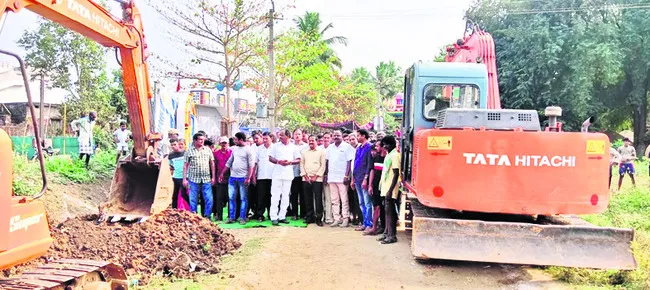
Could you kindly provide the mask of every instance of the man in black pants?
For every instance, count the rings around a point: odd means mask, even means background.
[[[288,216],[293,216],[295,221],[300,218],[304,218],[305,210],[302,208],[299,209],[299,199],[303,190],[302,181],[300,174],[300,165],[296,164],[294,167],[294,178],[291,185],[290,198],[290,208],[287,213]],[[292,139],[294,144],[297,148],[299,152],[301,152],[307,149],[308,145],[302,142],[302,131],[299,129],[295,129],[293,133]],[[304,202],[300,202],[300,206],[304,207]]]
[[[304,212],[305,221],[307,224],[315,222],[318,226],[322,227],[323,205],[322,193],[323,185],[323,177],[326,165],[326,158],[325,151],[317,148],[317,141],[315,136],[310,136],[308,140],[309,145],[309,149],[305,150],[301,153],[300,170],[300,174],[302,177],[303,191],[302,200],[304,200],[305,207]],[[315,200],[316,207],[314,211],[314,201]]]
[[[381,140],[382,144],[387,152],[389,152],[384,161],[381,178],[381,194],[385,199],[386,229],[385,227],[384,236],[378,239],[383,244],[388,244],[397,242],[396,233],[397,218],[396,205],[396,201],[399,196],[399,189],[398,182],[400,167],[400,155],[396,148],[396,140],[394,136],[388,135]]]
[[[189,197],[187,193],[187,189],[182,185],[183,175],[184,154],[185,152],[184,147],[180,141],[176,139],[170,139],[170,145],[172,152],[168,156],[169,161],[172,172],[172,177],[174,184],[174,190],[172,194],[172,208],[178,209],[178,196],[180,190],[181,196],[189,205]]]
[[[271,178],[272,178],[273,165],[269,160],[268,155],[272,146],[270,133],[265,131],[262,135],[262,144],[257,147],[256,152],[256,159],[255,170],[253,174],[252,183],[256,185],[256,198],[257,198],[255,206],[253,219],[257,219],[259,221],[264,221],[264,212],[268,210],[270,206]]]

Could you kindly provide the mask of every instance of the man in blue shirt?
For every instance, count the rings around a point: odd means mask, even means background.
[[[363,218],[363,222],[355,231],[363,231],[367,228],[372,228],[372,204],[370,196],[368,193],[368,177],[372,164],[371,149],[372,145],[368,142],[369,138],[369,132],[364,129],[357,130],[357,138],[359,145],[356,150],[354,165],[352,185],[356,190],[359,199],[359,203]]]
[[[182,185],[183,176],[184,154],[185,154],[184,145],[184,141],[181,139],[170,139],[170,146],[173,152],[168,155],[170,166],[172,170],[172,177],[174,184],[174,190],[172,194],[172,208],[178,209],[178,199],[179,191],[184,201],[189,203],[189,197],[186,188]]]

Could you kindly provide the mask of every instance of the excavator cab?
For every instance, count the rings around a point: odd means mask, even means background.
[[[405,78],[405,88],[402,148],[402,177],[404,190],[401,214],[406,228],[412,229],[411,250],[415,257],[453,260],[611,269],[636,269],[636,262],[630,248],[634,235],[634,229],[598,227],[590,224],[575,215],[603,213],[607,208],[610,195],[607,184],[609,138],[602,133],[578,132],[563,132],[560,127],[561,107],[549,107],[544,111],[550,125],[543,130],[537,110],[505,109],[492,105],[494,96],[490,100],[489,75],[486,65],[478,63],[458,63],[418,62],[408,69]]]

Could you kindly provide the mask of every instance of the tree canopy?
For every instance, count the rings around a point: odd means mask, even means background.
[[[644,147],[646,131],[650,52],[645,47],[650,39],[650,10],[630,8],[627,0],[593,0],[589,1],[569,0],[529,1],[500,0],[476,1],[467,13],[467,17],[493,36],[496,47],[498,74],[503,108],[542,109],[547,106],[556,105],[564,107],[563,118],[566,130],[579,131],[580,123],[590,116],[598,116],[597,130],[620,130],[632,121],[637,150]],[[640,3],[650,3],[644,0]]]

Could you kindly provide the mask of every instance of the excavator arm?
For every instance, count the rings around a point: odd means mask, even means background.
[[[123,70],[123,83],[134,143],[134,148],[132,154],[118,163],[108,196],[108,201],[99,206],[101,219],[110,218],[112,222],[125,218],[129,220],[141,219],[154,215],[171,205],[173,186],[168,160],[157,156],[157,141],[161,140],[161,135],[151,131],[152,121],[149,102],[153,95],[150,83],[146,60],[148,55],[141,14],[132,0],[113,0],[120,3],[122,8],[122,19],[117,18],[99,4],[91,0],[0,0],[0,8],[6,12],[16,12],[27,9],[83,35],[105,46],[118,49],[121,57],[120,64]]]
[[[495,45],[494,41],[491,35],[483,30],[475,23],[468,21],[466,25],[466,33],[464,37],[451,46],[447,47],[447,54],[444,61],[449,62],[476,63],[483,63],[487,66],[488,76],[487,109],[501,109],[499,88],[498,84]]]
[[[135,155],[145,157],[147,146],[147,137],[151,129],[151,114],[149,106],[149,100],[153,95],[151,89],[146,61],[147,55],[147,47],[140,12],[134,5],[132,0],[119,1],[123,9],[122,20],[118,19],[100,5],[90,0],[0,0],[0,8],[5,12],[18,12],[25,8],[81,34],[107,47],[119,49],[123,74],[124,90],[128,106],[128,111],[133,134]]]

